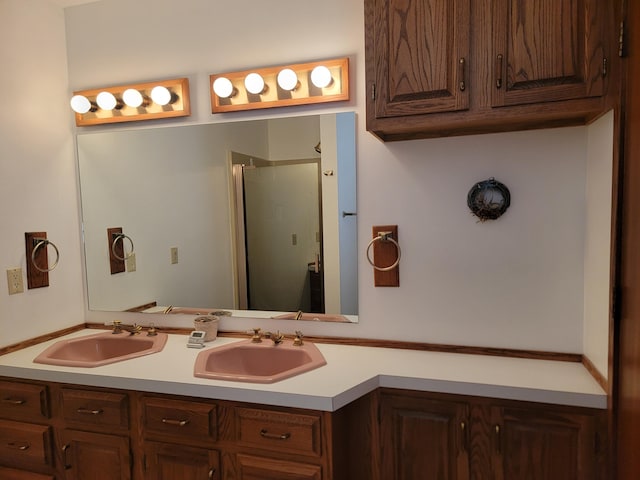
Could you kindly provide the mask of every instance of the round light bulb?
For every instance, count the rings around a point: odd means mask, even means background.
[[[221,98],[228,98],[232,96],[234,92],[234,88],[232,82],[228,79],[224,77],[218,77],[213,83],[213,89],[216,95]]]
[[[151,94],[151,98],[153,101],[155,103],[162,106],[168,105],[171,101],[172,97],[171,93],[166,87],[162,86],[157,86],[152,89]]]
[[[128,107],[137,108],[143,104],[144,100],[143,96],[138,90],[132,89],[128,89],[123,92],[122,100]]]
[[[98,94],[96,98],[97,105],[104,110],[111,110],[115,109],[117,105],[117,101],[114,95],[109,92],[103,91]]]
[[[330,85],[332,81],[331,71],[325,66],[317,66],[312,70],[311,75],[311,80],[314,86],[320,88],[324,88]]]
[[[92,105],[88,98],[82,95],[74,95],[70,101],[70,105],[73,111],[79,114],[83,114],[88,113],[91,109]]]
[[[255,73],[251,73],[246,76],[245,81],[245,87],[249,93],[256,94],[262,94],[265,88],[265,84],[264,80],[261,75]]]
[[[296,73],[291,69],[286,68],[280,71],[277,76],[277,80],[278,84],[283,90],[290,91],[294,90],[298,84],[298,78]]]

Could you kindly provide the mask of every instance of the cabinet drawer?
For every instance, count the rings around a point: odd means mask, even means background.
[[[238,441],[244,445],[270,450],[283,451],[308,455],[321,455],[322,451],[321,444],[321,420],[319,415],[287,413],[267,410],[244,408],[236,408]]]
[[[26,420],[32,421],[43,420],[49,418],[49,411],[47,399],[47,388],[43,385],[39,385],[4,381],[0,381],[0,417],[4,418]]]
[[[1,467],[0,468],[0,479],[5,480],[55,480],[54,476],[48,475],[44,475],[36,473],[29,472],[22,470],[17,470]]]
[[[124,428],[128,428],[129,423],[128,402],[127,394],[64,388],[62,391],[62,409],[64,419],[68,422],[80,423],[85,425],[104,426]]]
[[[3,420],[0,420],[0,461],[8,465],[48,466],[52,464],[51,437],[50,426],[37,425]]]
[[[187,437],[194,439],[207,439],[215,441],[217,437],[217,408],[215,404],[155,398],[142,398],[143,421],[145,432]]]

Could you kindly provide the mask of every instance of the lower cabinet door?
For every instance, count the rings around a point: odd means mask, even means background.
[[[599,441],[594,418],[590,416],[563,412],[554,412],[552,408],[528,409],[494,407],[492,411],[493,425],[493,471],[495,480],[507,480],[524,478],[532,480],[595,480],[597,476],[596,460]]]
[[[237,480],[322,480],[322,468],[317,465],[308,464],[242,454],[236,455],[237,465]]]
[[[410,395],[384,393],[381,397],[380,403],[381,433],[381,480],[468,480],[469,476],[468,438],[469,434],[468,415],[468,405],[462,402],[446,401],[431,398],[426,394]]]
[[[131,457],[129,439],[121,436],[70,430],[64,430],[61,435],[62,445],[62,456],[64,464],[65,476],[66,480],[131,480]]]
[[[158,442],[145,442],[145,478],[156,480],[221,480],[219,452],[203,448],[190,447]]]

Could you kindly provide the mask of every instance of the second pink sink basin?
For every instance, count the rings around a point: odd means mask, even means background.
[[[213,379],[260,383],[273,383],[317,368],[326,364],[324,357],[314,344],[306,342],[301,346],[294,346],[292,341],[286,340],[276,347],[270,340],[265,340],[261,343],[252,343],[250,339],[199,352],[194,367],[194,376]]]
[[[167,340],[167,334],[159,333],[155,336],[148,336],[144,334],[131,335],[127,333],[113,334],[109,331],[97,334],[59,341],[49,347],[34,359],[35,363],[58,365],[62,366],[95,367],[130,359],[159,352],[164,348]]]

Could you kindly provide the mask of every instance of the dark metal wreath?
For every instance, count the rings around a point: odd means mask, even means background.
[[[486,180],[476,183],[469,191],[467,199],[467,204],[473,214],[478,217],[479,221],[494,220],[500,217],[507,209],[510,205],[510,193],[508,188],[503,184],[492,177]]]

